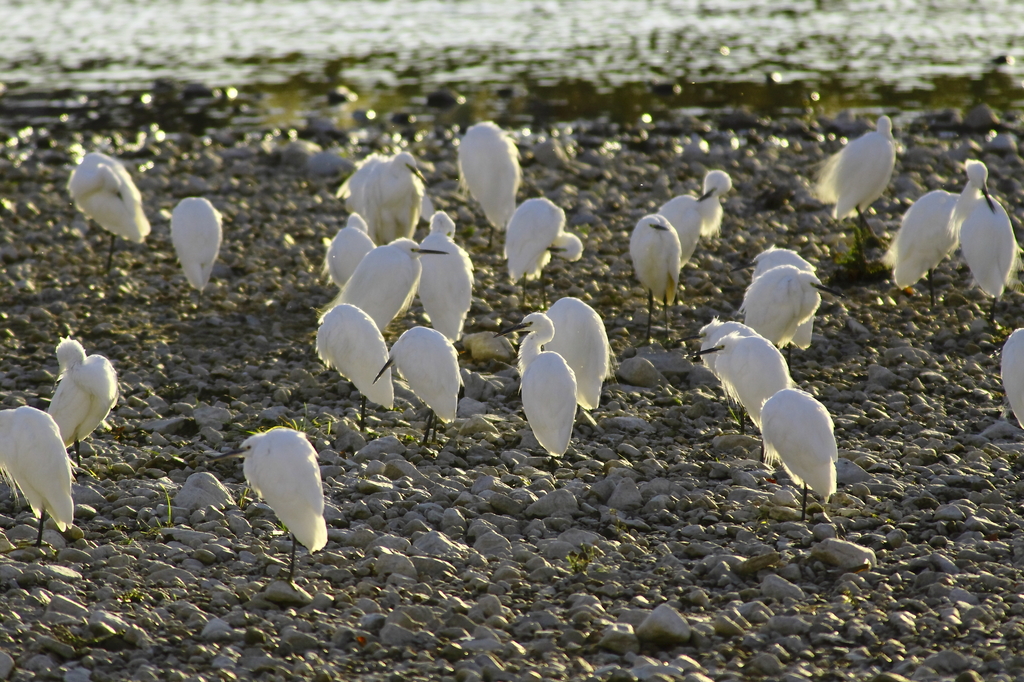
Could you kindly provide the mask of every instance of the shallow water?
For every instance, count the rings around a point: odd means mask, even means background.
[[[622,122],[666,107],[699,109],[745,106],[764,113],[809,106],[829,114],[844,108],[928,109],[951,106],[966,108],[984,100],[999,109],[1023,105],[1024,95],[1015,65],[996,65],[991,60],[1011,53],[1024,23],[1024,2],[966,3],[961,0],[862,0],[858,1],[688,0],[484,1],[400,0],[279,0],[272,2],[233,0],[31,0],[8,5],[0,38],[0,65],[10,97],[29,92],[146,91],[158,79],[201,83],[261,96],[253,115],[277,124],[300,124],[310,113],[339,119],[371,109],[384,113],[422,109],[424,93],[450,86],[467,96],[474,116],[496,116],[511,121],[603,115]],[[341,83],[360,94],[360,100],[346,108],[327,108],[325,93]],[[649,83],[679,84],[680,92],[653,93]]]

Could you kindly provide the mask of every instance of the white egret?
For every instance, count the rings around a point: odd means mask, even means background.
[[[907,210],[902,219],[901,226],[883,259],[884,264],[892,268],[896,285],[901,288],[911,287],[927,274],[931,303],[935,305],[935,295],[933,281],[933,269],[957,248],[959,236],[952,223],[952,213],[957,201],[957,195],[941,190],[935,190],[922,196]]]
[[[369,236],[366,223],[358,213],[352,213],[348,218],[346,227],[340,229],[330,243],[327,249],[321,274],[329,275],[332,281],[339,289],[344,287],[363,258],[376,247],[373,241]]]
[[[838,455],[832,420],[826,408],[809,393],[793,388],[785,388],[776,393],[763,404],[761,411],[761,427],[766,459],[769,465],[779,460],[796,485],[803,487],[802,520],[806,520],[807,492],[808,486],[825,501],[836,491],[836,463]]]
[[[804,259],[794,251],[787,249],[783,249],[772,246],[753,258],[754,268],[751,279],[755,279],[765,272],[779,265],[791,265],[802,271],[816,274],[816,267]],[[794,345],[801,348],[808,348],[812,340],[814,319],[813,315],[806,320],[799,324],[793,338]]]
[[[743,335],[758,335],[756,331],[742,323],[734,321],[721,321],[717,317],[702,327],[698,336],[701,340],[701,355],[718,345],[720,339],[730,333],[737,332]],[[716,354],[712,352],[704,356],[703,360],[708,369],[717,376],[716,367]]]
[[[555,334],[553,338],[545,344],[545,350],[559,354],[566,362],[575,375],[577,403],[585,409],[592,410],[599,406],[603,381],[612,376],[611,363],[611,350],[603,321],[600,316],[591,306],[574,297],[564,297],[555,302],[545,313],[554,325]]]
[[[358,307],[347,304],[338,304],[324,315],[317,332],[316,347],[318,355],[325,365],[334,369],[344,378],[352,382],[361,394],[359,428],[365,427],[365,412],[367,399],[388,409],[392,408],[394,398],[390,370],[387,371],[385,381],[375,382],[376,369],[388,360],[388,350],[381,332],[371,318]]]
[[[778,391],[793,386],[786,361],[777,348],[768,340],[757,334],[750,335],[742,331],[734,331],[718,338],[716,345],[701,352],[711,354],[716,358],[714,371],[719,378],[728,397],[742,405],[757,428],[761,429],[761,412],[763,403]]]
[[[867,133],[849,143],[839,152],[828,159],[821,168],[817,179],[816,192],[819,199],[826,204],[835,204],[832,217],[841,220],[856,211],[862,227],[855,230],[855,237],[861,258],[863,258],[863,243],[870,231],[863,213],[883,194],[889,182],[895,165],[896,149],[890,117],[882,115],[878,120],[875,131]]]
[[[1006,287],[1018,287],[1017,274],[1021,266],[1019,250],[1008,215],[1002,205],[990,195],[986,186],[988,173],[985,165],[979,161],[968,161],[966,165],[968,183],[957,200],[951,220],[953,230],[958,233],[962,252],[976,282],[987,294],[994,297],[989,313],[989,321],[994,321],[995,306]]]
[[[405,332],[391,348],[390,356],[377,375],[378,380],[393,363],[398,369],[415,395],[425,403],[430,410],[425,430],[423,444],[429,442],[431,428],[436,438],[437,421],[450,422],[456,418],[459,390],[462,383],[458,362],[458,354],[450,340],[439,331],[424,327],[413,327]]]
[[[526,281],[536,279],[540,281],[542,306],[546,297],[542,272],[550,260],[552,251],[568,261],[577,261],[583,253],[583,243],[575,234],[564,232],[565,212],[545,197],[525,200],[515,211],[508,223],[504,252],[512,282],[523,280],[523,305],[526,305]]]
[[[58,425],[49,414],[27,405],[14,409],[0,411],[0,474],[11,486],[20,489],[33,511],[40,518],[36,547],[41,546],[46,513],[51,515],[59,530],[63,531],[73,523],[74,505],[71,486],[73,479],[70,462],[63,443]]]
[[[651,322],[653,317],[655,295],[663,303],[665,316],[666,334],[668,333],[668,307],[674,302],[677,292],[680,267],[680,248],[679,237],[666,218],[660,215],[649,215],[640,219],[632,232],[630,242],[630,253],[636,277],[648,291],[648,316],[646,338],[648,344],[651,339]]]
[[[194,197],[181,200],[172,212],[170,229],[172,242],[180,263],[188,281],[201,295],[210,278],[214,263],[218,255],[222,238],[222,218],[220,213],[207,199]]]
[[[370,236],[376,244],[385,245],[399,238],[411,238],[420,217],[425,181],[414,156],[406,151],[391,157],[372,154],[362,161],[354,173],[342,184],[337,193],[338,198],[345,199],[348,210],[359,213],[367,223]]]
[[[101,424],[117,401],[118,395],[117,376],[110,361],[99,353],[88,356],[80,342],[64,337],[56,347],[60,379],[47,411],[57,424],[65,447],[74,444],[76,463],[81,466],[79,443]]]
[[[838,292],[823,286],[814,274],[803,271],[792,265],[781,265],[767,271],[752,281],[747,289],[740,309],[745,315],[744,323],[780,348],[796,342],[795,335],[800,324],[813,317],[821,302],[819,291],[824,291],[839,296]]]
[[[345,287],[328,306],[328,311],[343,302],[358,307],[369,315],[382,333],[391,320],[405,312],[414,298],[421,275],[421,264],[417,257],[421,253],[431,254],[436,252],[420,249],[414,241],[402,238],[385,245],[376,247],[365,256],[356,268]]]
[[[473,283],[473,265],[468,253],[454,242],[455,224],[445,212],[437,212],[431,217],[431,233],[421,242],[420,248],[432,252],[444,252],[451,255],[446,258],[429,258],[422,261],[422,271],[418,291],[424,310],[431,320],[431,325],[454,342],[461,338],[465,319],[471,306]]]
[[[716,237],[720,232],[723,212],[720,202],[720,197],[732,188],[731,178],[725,171],[713,170],[706,174],[703,185],[703,193],[698,197],[683,195],[673,198],[658,209],[657,213],[664,216],[676,231],[681,245],[681,264],[688,262],[700,237]]]
[[[1013,412],[1019,424],[1024,428],[1024,329],[1016,329],[1007,339],[1002,349],[1001,366],[1001,377],[1005,392]]]
[[[518,160],[518,149],[511,135],[492,122],[486,121],[471,126],[461,140],[458,150],[458,163],[461,183],[480,204],[491,227],[489,245],[493,242],[495,228],[504,230],[516,209],[516,195],[522,179],[522,174]]]
[[[530,332],[520,345],[518,367],[521,377],[521,388],[523,408],[531,428],[538,442],[553,456],[560,456],[567,450],[571,438],[577,406],[577,386],[574,372],[561,355],[550,351],[542,351],[542,347],[555,337],[555,326],[546,314],[535,312],[526,316],[521,323],[502,331],[501,336],[523,330]]]
[[[143,211],[141,194],[123,164],[116,159],[98,152],[87,153],[71,174],[68,184],[68,190],[77,208],[111,234],[111,239],[107,262],[106,271],[110,270],[116,237],[120,236],[135,243],[142,243],[150,232],[150,224]]]
[[[235,457],[244,457],[243,471],[249,487],[266,501],[290,533],[292,542],[288,581],[294,578],[295,550],[296,539],[312,553],[324,548],[327,541],[327,530],[324,515],[324,495],[316,452],[303,433],[289,428],[279,427],[250,437],[242,442],[239,449],[209,456],[214,461]]]

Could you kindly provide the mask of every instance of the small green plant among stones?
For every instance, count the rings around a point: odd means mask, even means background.
[[[599,550],[594,545],[583,544],[578,551],[569,552],[567,556],[567,560],[572,571],[576,574],[580,574],[585,573],[589,565],[599,554]]]

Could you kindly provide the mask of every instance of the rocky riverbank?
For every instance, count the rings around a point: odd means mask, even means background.
[[[580,297],[604,317],[619,368],[596,411],[581,418],[568,453],[557,462],[539,455],[521,410],[510,346],[474,343],[523,315],[520,287],[511,284],[476,205],[458,192],[453,130],[441,128],[402,138],[422,162],[432,202],[452,216],[476,266],[475,296],[462,359],[466,396],[439,446],[418,445],[427,410],[399,383],[395,411],[376,410],[365,434],[355,430],[359,395],[319,362],[314,351],[317,312],[335,293],[319,274],[325,244],[347,217],[334,191],[354,160],[395,144],[400,128],[341,131],[324,124],[294,140],[274,132],[225,129],[206,137],[148,132],[79,133],[5,129],[0,156],[0,392],[4,407],[47,405],[58,372],[53,347],[66,334],[113,361],[123,394],[104,429],[85,442],[76,495],[76,528],[46,531],[47,552],[23,547],[35,534],[30,513],[6,491],[0,499],[0,648],[0,678],[83,680],[285,679],[404,680],[867,680],[1024,680],[1024,480],[1019,459],[1024,433],[1003,417],[998,348],[1008,332],[1024,322],[1018,293],[1007,294],[989,326],[986,299],[957,257],[937,271],[938,304],[884,281],[851,283],[819,310],[812,347],[792,354],[792,376],[829,408],[840,444],[839,492],[801,524],[797,492],[784,473],[758,463],[759,438],[738,431],[715,380],[680,343],[716,315],[734,320],[750,274],[732,269],[771,244],[794,248],[830,278],[851,236],[808,191],[813,167],[872,122],[849,118],[765,120],[737,112],[705,119],[685,117],[625,128],[593,121],[520,135],[525,181],[519,199],[545,194],[563,208],[587,248],[578,263],[551,262],[548,295]],[[871,222],[876,235],[891,237],[909,203],[930,189],[961,190],[965,158],[988,164],[991,190],[1021,224],[1020,119],[978,111],[897,118],[898,169]],[[203,455],[275,424],[304,429],[319,453],[328,507],[329,544],[315,556],[300,552],[295,590],[279,580],[290,545],[269,508],[253,499],[237,463],[208,464]],[[632,276],[627,237],[637,220],[677,193],[696,192],[706,171],[716,167],[732,175],[721,239],[701,244],[681,275],[681,297],[654,345],[640,348],[647,298]],[[142,193],[154,231],[143,246],[119,244],[110,276],[104,276],[106,236],[74,210],[64,189],[73,163],[93,149],[125,159]],[[169,211],[185,196],[207,196],[224,215],[224,247],[203,300],[188,288],[169,241]],[[389,342],[425,317],[416,305],[385,332]]]

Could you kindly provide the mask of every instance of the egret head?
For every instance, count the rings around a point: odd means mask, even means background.
[[[881,133],[887,137],[892,138],[892,124],[891,120],[888,116],[884,115],[878,118],[876,126],[877,132]]]
[[[79,342],[68,337],[62,339],[56,348],[56,354],[58,361],[61,374],[65,373],[68,369],[85,361],[86,357],[86,353],[83,347]]]
[[[346,227],[351,227],[368,234],[368,227],[364,219],[357,213],[351,213],[347,220]]]
[[[665,217],[659,214],[654,214],[645,216],[638,221],[638,226],[646,226],[656,230],[663,231],[671,230],[672,228],[670,223]]]
[[[532,333],[536,332],[545,335],[549,332],[553,337],[554,333],[554,327],[553,323],[549,317],[543,313],[539,312],[535,312],[528,315],[519,323],[503,330],[498,333],[499,336],[504,336],[512,333],[521,331],[527,333]]]
[[[702,201],[713,196],[718,197],[732,189],[732,182],[730,177],[726,172],[719,170],[709,171],[704,180],[704,192],[697,200]]]
[[[980,189],[986,186],[988,174],[987,167],[983,162],[975,160],[968,160],[965,165],[966,174],[970,183]]]
[[[430,229],[430,234],[443,234],[450,237],[454,235],[456,227],[454,221],[443,211],[436,211],[431,218]]]
[[[421,171],[418,169],[415,157],[410,152],[401,152],[394,157],[392,162],[396,168],[406,167],[411,173],[425,183],[425,179]]]
[[[561,233],[555,240],[550,248],[562,258],[569,261],[576,261],[582,256],[583,250],[583,244],[579,237],[571,233]]]

